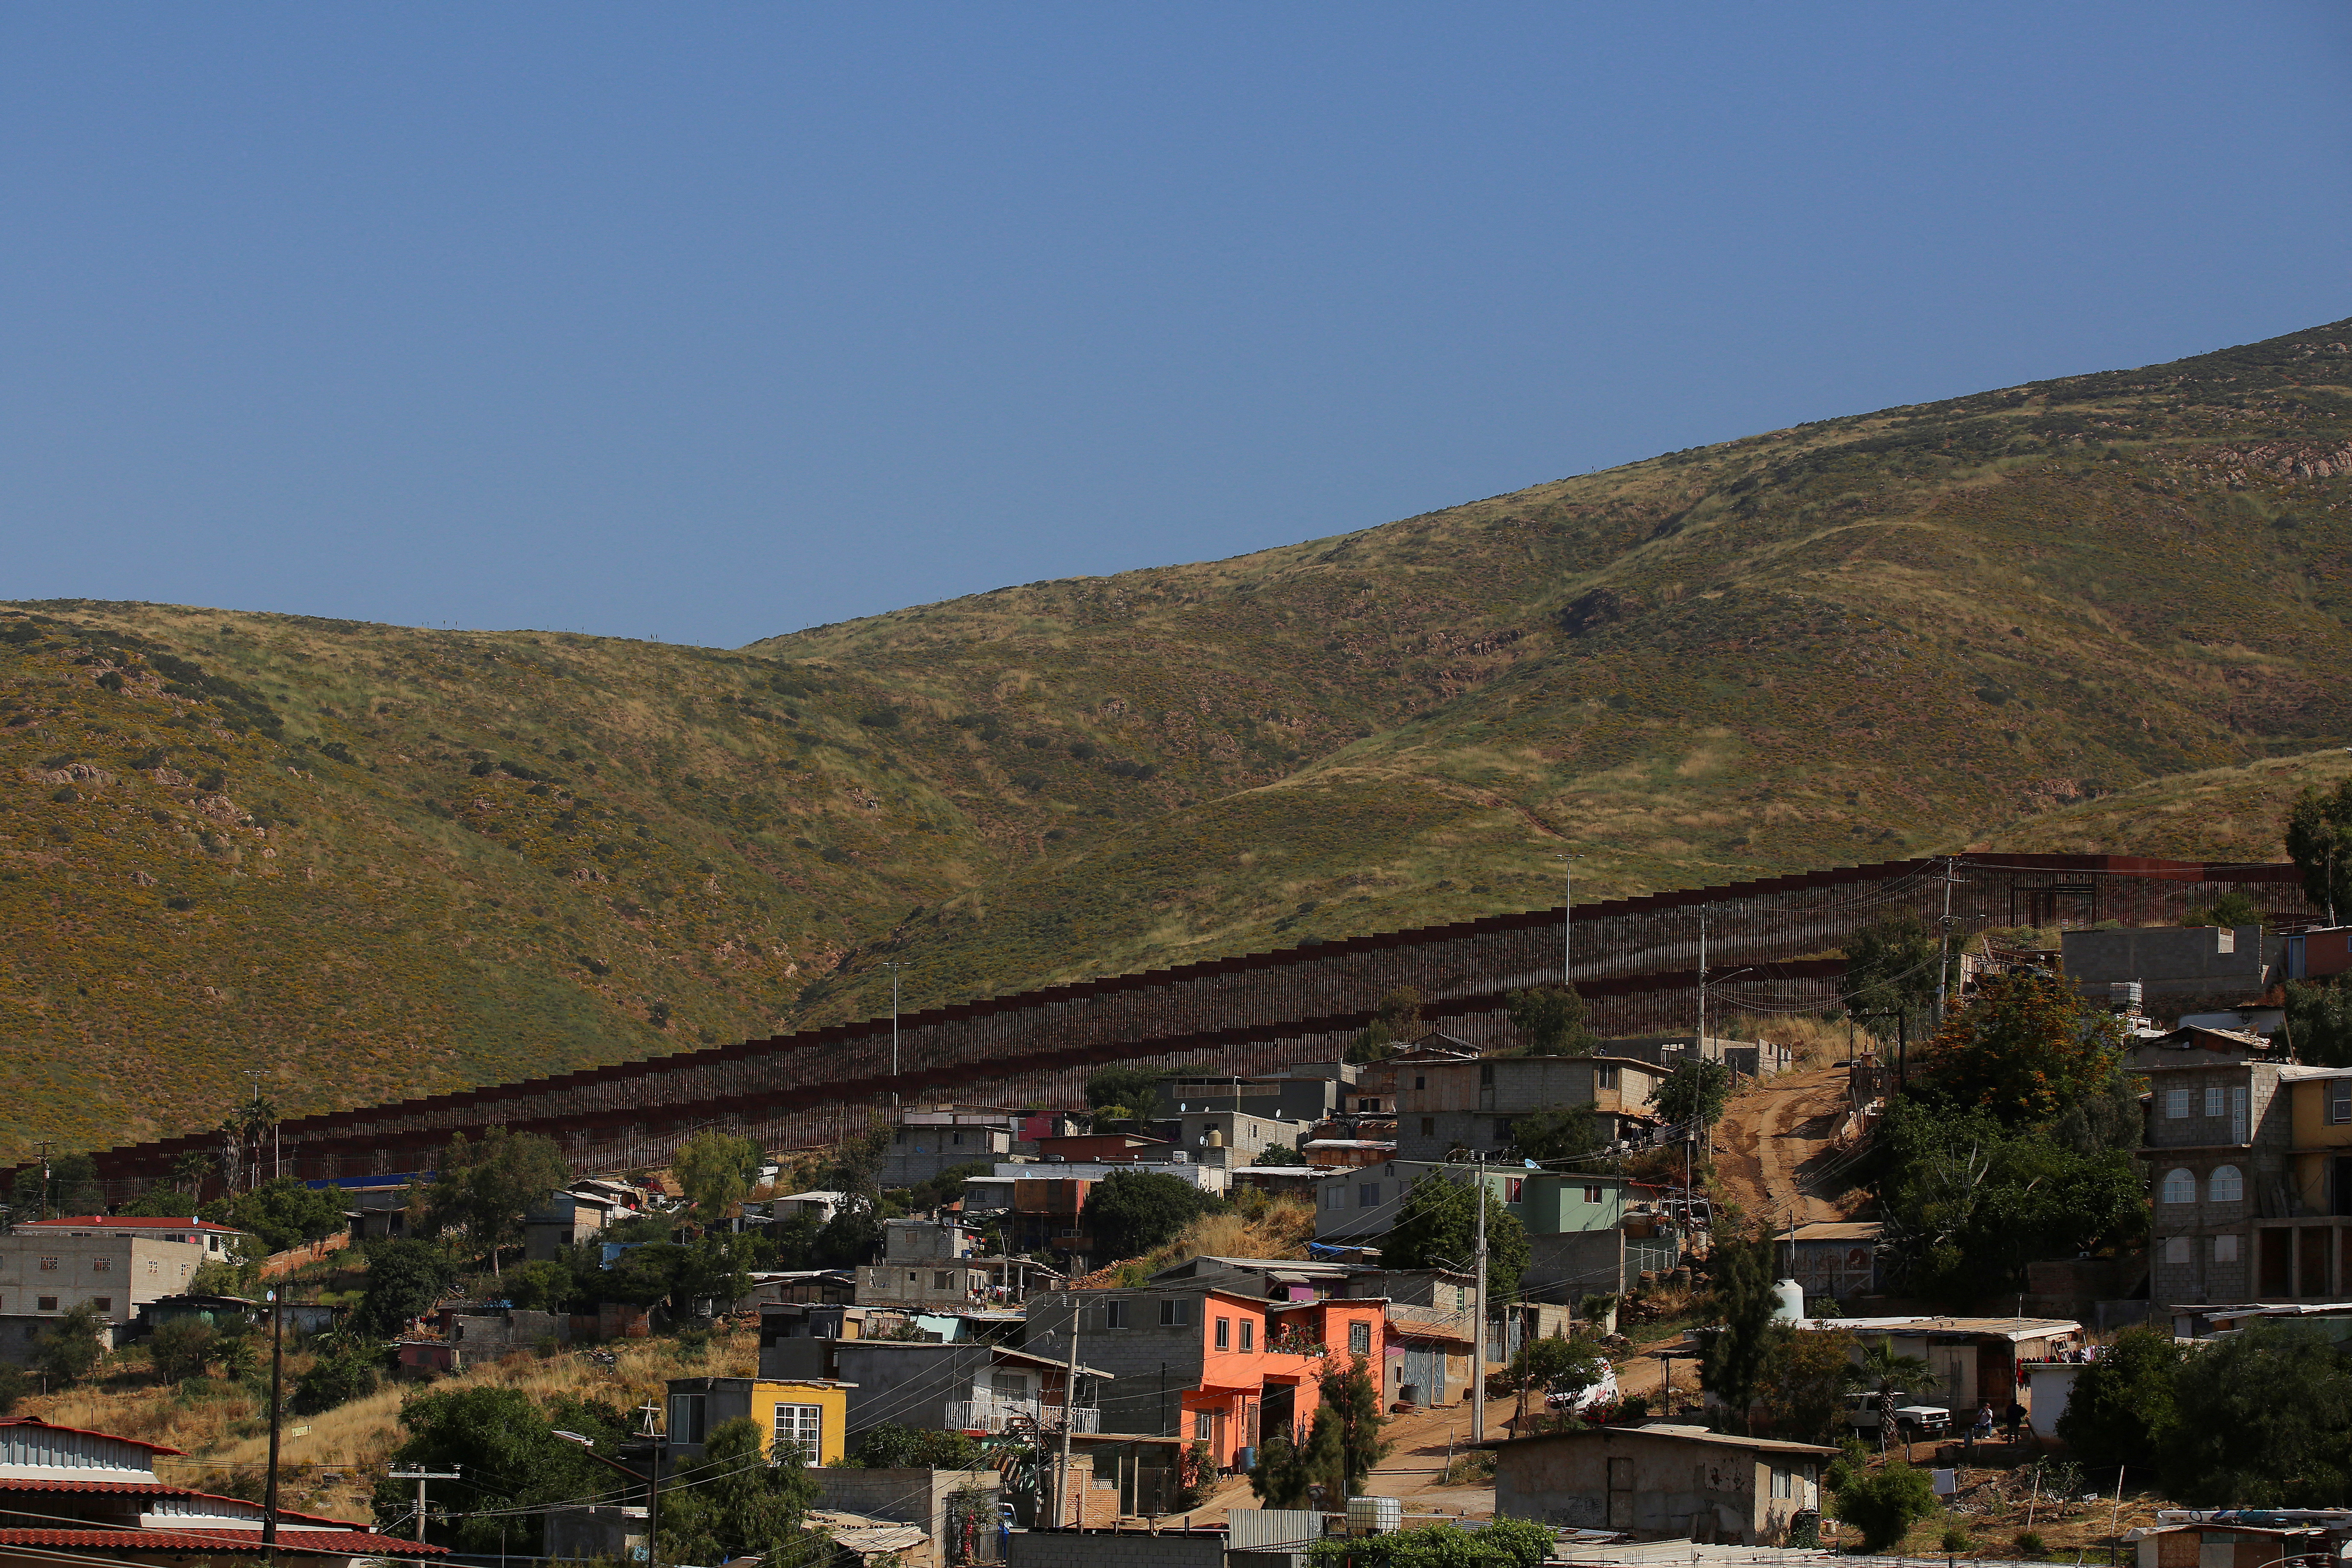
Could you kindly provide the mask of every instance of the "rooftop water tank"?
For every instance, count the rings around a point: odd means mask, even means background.
[[[1773,1303],[1771,1316],[1772,1321],[1793,1323],[1803,1320],[1806,1314],[1802,1288],[1792,1279],[1784,1278],[1775,1282],[1772,1292]]]
[[[1348,1533],[1358,1536],[1396,1532],[1402,1529],[1402,1500],[1392,1497],[1358,1496],[1347,1500]]]

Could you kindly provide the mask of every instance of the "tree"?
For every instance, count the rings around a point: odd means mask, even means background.
[[[801,1532],[805,1515],[821,1490],[809,1468],[816,1457],[770,1453],[768,1440],[756,1421],[741,1416],[720,1424],[708,1434],[699,1462],[682,1467],[675,1482],[664,1486],[658,1559],[675,1563],[719,1563],[750,1555],[782,1564],[806,1550]]]
[[[1837,1517],[1862,1531],[1865,1552],[1885,1552],[1901,1541],[1914,1524],[1936,1512],[1937,1505],[1930,1475],[1898,1459],[1874,1472],[1864,1471],[1851,1476],[1837,1492]]]
[[[1987,976],[1975,997],[1951,1014],[1925,1053],[1924,1074],[1933,1091],[1963,1104],[1985,1107],[2010,1126],[2047,1121],[2082,1097],[2100,1091],[2120,1067],[2123,1041],[2118,1020],[2090,1006],[2063,978],[2035,971]]]
[[[2352,1066],[2352,990],[2336,984],[2334,976],[2315,982],[2289,981],[2285,987],[2285,1029],[2297,1058],[2305,1063],[2328,1067]]]
[[[967,1469],[983,1467],[987,1457],[979,1441],[962,1431],[909,1427],[892,1422],[882,1422],[868,1430],[848,1460],[852,1465],[865,1468]]]
[[[1685,1053],[1680,1064],[1658,1086],[1653,1094],[1653,1109],[1672,1123],[1692,1123],[1701,1130],[1711,1129],[1720,1119],[1729,1096],[1730,1076],[1724,1063],[1692,1053]]]
[[[2189,927],[2220,926],[2234,928],[2265,923],[2263,912],[2249,896],[2242,890],[2233,889],[2221,896],[2209,905],[2189,907],[2182,923]]]
[[[2352,1482],[2352,1375],[2345,1356],[2315,1324],[2259,1321],[2187,1357],[2173,1378],[2176,1416],[2160,1440],[2160,1468],[2166,1494],[2190,1507],[2314,1508],[2339,1506]]]
[[[171,1385],[202,1375],[214,1358],[218,1333],[211,1325],[196,1319],[179,1319],[159,1326],[149,1338],[149,1355],[158,1381]]]
[[[1416,1037],[1422,1026],[1420,1014],[1421,997],[1417,990],[1402,986],[1384,994],[1377,1006],[1373,1020],[1354,1037],[1345,1053],[1345,1060],[1360,1064],[1377,1061],[1389,1055],[1398,1043]]]
[[[1511,1386],[1532,1397],[1546,1398],[1554,1394],[1579,1396],[1597,1384],[1611,1369],[1607,1358],[1589,1341],[1555,1336],[1525,1339],[1509,1363],[1506,1375]]]
[[[200,1212],[205,1218],[245,1231],[259,1242],[267,1254],[287,1251],[341,1231],[346,1225],[341,1196],[332,1189],[314,1189],[294,1177],[281,1177],[258,1184],[247,1192],[214,1201]]]
[[[415,1238],[386,1238],[368,1243],[364,1249],[367,1267],[365,1291],[352,1321],[355,1331],[378,1337],[402,1333],[413,1320],[433,1307],[457,1273],[446,1250],[433,1243]]]
[[[1467,1273],[1475,1269],[1475,1212],[1469,1186],[1446,1173],[1433,1172],[1418,1178],[1400,1205],[1395,1225],[1381,1243],[1384,1266],[1409,1268],[1441,1268]],[[1524,1226],[1496,1196],[1490,1184],[1486,1191],[1488,1289],[1491,1293],[1507,1299],[1515,1295],[1531,1255]]]
[[[1159,1173],[1119,1171],[1092,1185],[1080,1215],[1080,1230],[1092,1237],[1097,1256],[1106,1258],[1128,1258],[1140,1256],[1175,1238],[1193,1218],[1219,1208],[1218,1200],[1179,1178]]]
[[[2175,1416],[2175,1381],[2184,1357],[2170,1334],[2144,1324],[2125,1329],[2101,1354],[2078,1373],[2057,1427],[2059,1436],[2087,1463],[2151,1469]]]
[[[501,1248],[520,1244],[524,1215],[541,1206],[571,1177],[568,1164],[552,1139],[531,1133],[511,1134],[494,1125],[478,1143],[468,1143],[462,1133],[455,1134],[434,1181],[419,1188],[411,1201],[419,1233],[431,1237],[458,1227],[498,1275]]]
[[[1088,1105],[1098,1111],[1122,1111],[1134,1116],[1146,1116],[1156,1100],[1160,1084],[1172,1075],[1165,1071],[1145,1068],[1125,1064],[1118,1064],[1097,1070],[1087,1079],[1084,1089]]]
[[[1528,1521],[1498,1518],[1474,1531],[1448,1521],[1373,1536],[1327,1537],[1317,1540],[1308,1550],[1308,1568],[1541,1568],[1558,1542],[1552,1528]]]
[[[753,1140],[707,1129],[686,1140],[673,1158],[672,1169],[699,1223],[710,1226],[736,1214],[755,1182],[765,1157],[763,1148]]]
[[[562,1310],[575,1297],[573,1271],[562,1263],[541,1259],[519,1265],[514,1274],[504,1280],[506,1297],[514,1307],[528,1310],[555,1312]]]
[[[1295,1147],[1289,1144],[1270,1144],[1263,1149],[1252,1163],[1254,1167],[1297,1167],[1304,1165],[1307,1162]]]
[[[1365,1479],[1388,1451],[1389,1445],[1381,1440],[1381,1375],[1362,1356],[1328,1357],[1318,1380],[1320,1400],[1315,1426],[1321,1429],[1328,1417],[1330,1427],[1320,1459],[1323,1468],[1312,1477],[1327,1484],[1327,1497],[1347,1498],[1360,1494]]]
[[[33,1381],[24,1369],[9,1363],[0,1363],[0,1416],[5,1416],[13,1411],[16,1404],[33,1391]]]
[[[1510,992],[1506,1000],[1507,1016],[1524,1042],[1522,1054],[1528,1056],[1589,1056],[1597,1051],[1601,1041],[1589,1026],[1586,1005],[1572,985],[1549,984]]]
[[[1312,1478],[1305,1467],[1304,1457],[1286,1428],[1276,1425],[1265,1431],[1258,1452],[1256,1468],[1250,1472],[1250,1484],[1263,1509],[1293,1510],[1307,1506]]]
[[[908,1207],[914,1211],[937,1210],[961,1201],[969,1177],[989,1175],[993,1170],[992,1162],[973,1160],[949,1167],[908,1191]]]
[[[597,1450],[613,1458],[625,1418],[603,1401],[560,1400],[544,1412],[522,1390],[506,1386],[478,1385],[412,1395],[402,1403],[398,1420],[407,1435],[391,1457],[394,1468],[463,1471],[465,1489],[441,1494],[441,1507],[463,1498],[462,1510],[432,1521],[427,1540],[468,1552],[511,1552],[537,1555],[544,1506],[611,1491],[615,1476],[580,1447],[554,1434],[558,1426],[593,1437]],[[414,1489],[399,1480],[379,1480],[373,1500],[378,1519],[398,1519],[413,1508]]]
[[[186,1287],[192,1294],[247,1296],[257,1289],[264,1254],[261,1242],[252,1237],[239,1236],[227,1243],[220,1257],[209,1258],[197,1265]]]
[[[1598,1106],[1592,1100],[1579,1104],[1549,1106],[1511,1121],[1511,1145],[1521,1157],[1547,1163],[1567,1163],[1592,1153],[1604,1146],[1597,1122]]]
[[[2306,898],[2314,909],[2330,910],[2336,919],[2352,909],[2352,778],[2347,778],[2325,795],[2315,787],[2306,787],[2291,808],[2284,825],[2284,848],[2300,871]]]
[[[1854,1360],[1861,1344],[1852,1333],[1843,1331],[1800,1331],[1782,1324],[1773,1331],[1764,1371],[1765,1393],[1776,1435],[1796,1441],[1818,1441],[1836,1434],[1844,1396],[1861,1376]]]
[[[1942,943],[1916,915],[1901,914],[1882,920],[1855,931],[1844,945],[1846,961],[1843,994],[1849,1016],[1902,1014],[1914,1038],[1925,1032],[1932,1016]]]
[[[1931,1390],[1938,1381],[1924,1358],[1904,1355],[1895,1351],[1891,1334],[1865,1344],[1858,1363],[1857,1382],[1874,1394],[1879,1419],[1878,1438],[1882,1453],[1895,1438],[1897,1395]]]
[[[1715,1253],[1713,1306],[1717,1323],[1701,1337],[1701,1383],[1727,1406],[1732,1418],[1744,1431],[1774,1350],[1774,1243],[1768,1235],[1717,1245]]]
[[[368,1346],[337,1337],[322,1343],[311,1366],[299,1376],[289,1405],[297,1415],[317,1415],[375,1393],[379,1381],[378,1354]]]
[[[871,1263],[882,1248],[885,1237],[880,1217],[872,1208],[845,1205],[819,1228],[812,1241],[812,1265],[830,1268],[847,1268]]]
[[[33,1363],[58,1385],[70,1384],[88,1375],[106,1353],[100,1336],[108,1329],[105,1317],[93,1303],[85,1301],[73,1307],[53,1321],[37,1340]]]

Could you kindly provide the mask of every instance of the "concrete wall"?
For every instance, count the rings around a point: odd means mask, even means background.
[[[1624,1293],[1625,1242],[1622,1229],[1611,1229],[1528,1237],[1530,1260],[1522,1282],[1524,1289],[1542,1289],[1555,1299],[1571,1301],[1586,1293]]]
[[[1622,1530],[1654,1538],[1685,1538],[1752,1545],[1779,1545],[1794,1513],[1820,1507],[1815,1456],[1766,1455],[1722,1444],[1684,1440],[1628,1428],[1604,1428],[1590,1433],[1511,1444],[1497,1454],[1496,1516],[1585,1528]],[[1785,1473],[1788,1497],[1773,1496],[1775,1468]]]
[[[1149,1533],[1060,1531],[1034,1531],[1013,1533],[1007,1547],[1007,1568],[1225,1568],[1225,1539],[1223,1532]]]
[[[2263,1291],[2256,1256],[2258,1241],[2252,1222],[2259,1213],[2279,1214],[2288,1179],[2292,1137],[2291,1099],[2280,1093],[2279,1068],[2270,1064],[2250,1062],[2149,1068],[2151,1092],[2147,1147],[2138,1152],[2151,1182],[2150,1300],[2164,1306],[2253,1299]],[[2193,1183],[2193,1199],[2186,1203],[2168,1201],[2164,1183],[2175,1170],[2187,1170]],[[2234,1200],[2214,1198],[2213,1173],[2226,1165],[2237,1172],[2240,1195]]]
[[[2085,995],[2105,1002],[2111,983],[2141,981],[2147,995],[2190,994],[2242,990],[2250,994],[2262,991],[2268,973],[2260,925],[2238,927],[2158,927],[2063,931],[2062,949],[2066,977]]]
[[[203,1240],[177,1243],[125,1233],[27,1227],[0,1237],[0,1313],[54,1318],[85,1302],[98,1302],[108,1323],[124,1324],[136,1316],[139,1308],[163,1296],[186,1292],[196,1267],[212,1255]]]
[[[966,1471],[923,1468],[875,1468],[831,1467],[812,1472],[821,1489],[818,1507],[920,1526],[930,1531],[935,1563],[949,1561],[949,1498],[968,1487],[994,1496],[1000,1489],[1000,1478],[992,1468]],[[993,1530],[994,1504],[992,1500],[987,1511]]]

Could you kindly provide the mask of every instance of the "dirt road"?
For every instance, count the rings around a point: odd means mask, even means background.
[[[1780,1075],[1745,1091],[1730,1101],[1715,1134],[1717,1170],[1725,1196],[1748,1219],[1785,1224],[1792,1207],[1797,1224],[1847,1218],[1863,1204],[1864,1194],[1822,1181],[1818,1168],[1834,1152],[1834,1140],[1847,1113],[1846,1074],[1843,1068],[1824,1068]]]

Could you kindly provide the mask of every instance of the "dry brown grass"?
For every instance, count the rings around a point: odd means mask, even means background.
[[[1263,1210],[1202,1215],[1192,1221],[1174,1240],[1140,1258],[1110,1264],[1074,1282],[1076,1289],[1097,1289],[1139,1284],[1151,1274],[1197,1256],[1217,1256],[1299,1259],[1307,1258],[1307,1244],[1315,1233],[1315,1211],[1311,1205],[1290,1196],[1271,1201]]]
[[[1763,1040],[1792,1047],[1794,1069],[1801,1070],[1827,1066],[1846,1059],[1850,1045],[1856,1049],[1874,1049],[1879,1042],[1866,1030],[1853,1028],[1850,1037],[1848,1025],[1807,1015],[1738,1016],[1723,1026],[1723,1038]]]
[[[616,1365],[607,1369],[590,1360],[583,1348],[543,1358],[525,1352],[445,1379],[385,1384],[375,1394],[317,1415],[290,1419],[281,1433],[281,1483],[289,1508],[366,1521],[373,1481],[402,1438],[397,1417],[404,1400],[418,1392],[486,1385],[515,1386],[542,1404],[564,1395],[601,1398],[628,1411],[662,1395],[667,1378],[692,1375],[751,1375],[756,1372],[757,1335],[749,1324],[725,1324],[698,1351],[675,1339],[624,1342],[602,1347],[616,1352]],[[139,1380],[127,1367],[106,1383],[24,1400],[16,1410],[48,1421],[126,1436],[182,1449],[188,1457],[161,1460],[161,1474],[173,1483],[240,1495],[257,1490],[267,1458],[266,1402],[218,1379],[206,1379],[187,1392]],[[289,1356],[289,1384],[308,1358]]]

